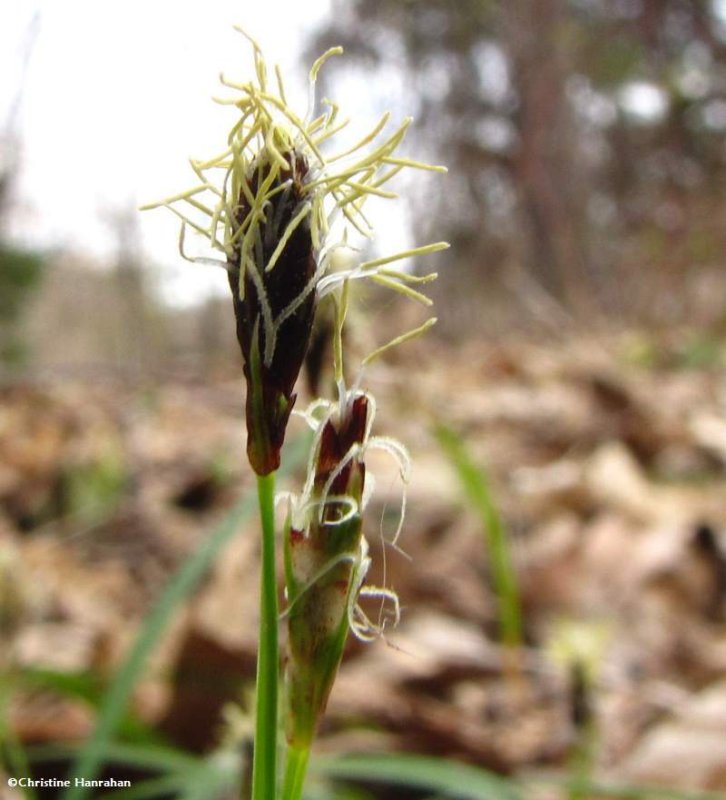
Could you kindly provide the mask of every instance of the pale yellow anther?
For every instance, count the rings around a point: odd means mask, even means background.
[[[439,173],[447,173],[448,169],[444,166],[438,165],[432,165],[422,162],[416,160],[398,157],[387,156],[380,159],[385,163],[398,165],[426,171],[431,171]]]
[[[343,54],[343,48],[339,46],[336,46],[329,49],[314,62],[311,68],[309,75],[310,80],[313,84],[316,81],[319,70],[330,57]]]
[[[289,240],[295,231],[303,221],[310,213],[310,205],[305,205],[291,221],[287,226],[265,268],[265,271],[268,272],[272,270],[282,254]]]
[[[393,279],[384,276],[379,273],[371,276],[370,280],[377,284],[391,289],[426,306],[433,306],[433,301],[426,295],[413,289],[409,286]]]
[[[384,345],[376,349],[363,359],[362,363],[363,367],[368,365],[377,358],[394,347],[409,341],[422,335],[437,323],[438,319],[434,316],[418,327],[401,335],[394,338]]]
[[[352,146],[328,159],[330,164],[357,151],[368,144],[375,139],[387,124],[390,118],[390,112],[386,111],[383,115],[375,127],[359,141]]]
[[[403,259],[435,253],[449,248],[449,243],[445,242],[439,242],[399,252],[392,255],[375,259],[361,263],[359,269],[364,271]]]

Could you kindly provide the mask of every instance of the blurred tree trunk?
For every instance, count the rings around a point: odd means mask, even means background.
[[[129,370],[132,377],[138,381],[147,375],[152,365],[154,350],[150,337],[148,300],[138,224],[138,215],[133,205],[108,214],[108,223],[116,242],[115,278],[118,294],[120,325],[115,345],[117,366]]]
[[[14,87],[5,119],[0,124],[0,367],[13,369],[24,365],[28,357],[23,320],[26,304],[39,285],[43,275],[43,259],[39,253],[13,246],[10,241],[10,218],[16,199],[15,195],[16,183],[21,164],[20,112],[25,92],[29,67],[40,27],[40,13],[37,9],[32,15],[26,27],[25,35],[18,46],[20,65],[20,79]]]
[[[542,286],[558,300],[581,312],[591,313],[596,305],[590,291],[586,234],[586,201],[577,150],[577,139],[571,107],[566,94],[566,80],[568,73],[568,29],[565,0],[512,0],[503,6],[503,36],[511,57],[512,80],[517,89],[519,105],[516,117],[519,139],[514,159],[514,173],[526,236],[520,257]]]

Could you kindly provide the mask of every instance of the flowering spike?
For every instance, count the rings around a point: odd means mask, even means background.
[[[308,512],[305,527],[297,528],[292,517],[289,523],[285,541],[288,600],[289,659],[286,672],[288,715],[288,741],[296,748],[308,747],[314,736],[318,721],[323,712],[339,666],[350,625],[351,607],[355,606],[367,563],[361,556],[363,545],[361,529],[365,478],[363,451],[369,427],[369,401],[366,395],[358,394],[347,403],[336,420],[331,414],[319,425],[315,457],[312,464],[312,483],[306,505],[313,513]]]
[[[239,110],[221,153],[211,158],[190,161],[199,184],[146,207],[165,206],[179,218],[183,229],[203,236],[222,258],[187,255],[183,232],[179,248],[185,258],[196,263],[221,263],[228,272],[247,386],[248,459],[260,476],[277,469],[287,422],[295,401],[294,386],[308,345],[317,301],[351,279],[369,278],[417,302],[429,302],[402,273],[392,271],[389,265],[400,258],[427,254],[443,248],[440,243],[377,259],[341,272],[331,272],[332,256],[337,250],[348,247],[347,232],[354,230],[369,238],[372,232],[362,207],[370,195],[392,199],[396,194],[381,187],[403,169],[442,169],[396,155],[411,120],[407,118],[394,130],[388,130],[389,114],[384,114],[376,125],[351,147],[338,148],[337,155],[325,156],[320,148],[348,123],[338,119],[338,105],[329,100],[323,101],[323,113],[314,118],[314,87],[319,70],[328,58],[343,51],[333,47],[315,62],[310,72],[310,106],[304,118],[289,106],[280,69],[269,70],[258,42],[240,28],[253,50],[254,78],[242,83],[220,75],[221,85],[234,94],[216,100]],[[340,240],[331,242],[331,230],[340,231]]]

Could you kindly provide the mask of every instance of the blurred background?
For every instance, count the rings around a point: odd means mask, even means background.
[[[726,2],[720,0],[316,0],[304,5],[278,0],[252,6],[225,0],[197,4],[28,0],[0,11],[0,737],[0,771],[62,777],[88,740],[129,747],[88,756],[97,768],[141,782],[182,768],[168,753],[182,754],[208,797],[228,791],[214,758],[247,742],[256,635],[256,522],[234,505],[252,486],[244,461],[243,386],[225,273],[181,261],[173,215],[137,207],[190,186],[188,159],[218,153],[233,118],[228,107],[213,104],[219,71],[245,80],[252,70],[249,46],[230,26],[241,23],[283,69],[294,106],[305,109],[307,65],[328,46],[343,44],[346,55],[328,62],[318,84],[353,119],[351,141],[389,109],[394,119],[414,116],[404,154],[449,167],[448,175],[401,177],[398,203],[371,205],[376,254],[446,238],[452,248],[411,269],[440,272],[433,290],[439,324],[426,338],[394,351],[365,375],[380,407],[376,432],[403,440],[415,460],[401,554],[382,543],[394,528],[400,493],[391,464],[374,462],[379,489],[367,526],[376,563],[371,582],[394,587],[404,606],[403,624],[371,647],[352,642],[321,733],[320,753],[417,754],[475,766],[489,793],[460,795],[461,782],[421,784],[422,769],[376,777],[379,766],[322,762],[311,783],[318,797],[602,797],[630,784],[635,796],[653,797],[653,784],[678,792],[726,789],[726,194]],[[349,331],[350,361],[420,320],[409,308],[372,291],[361,295]],[[178,569],[197,563],[200,575],[148,622]],[[312,365],[298,401],[302,406],[326,380]],[[141,633],[148,649],[128,667]],[[158,762],[138,756],[153,746]]]

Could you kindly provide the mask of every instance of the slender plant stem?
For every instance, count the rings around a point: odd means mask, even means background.
[[[299,748],[291,746],[287,752],[287,758],[284,783],[282,796],[283,800],[300,800],[307,768],[310,751],[308,747]]]
[[[265,476],[257,476],[258,497],[262,527],[262,553],[259,636],[256,687],[257,704],[252,781],[252,800],[271,800],[276,797],[277,757],[277,718],[279,667],[278,640],[278,612],[274,512],[275,472]]]

